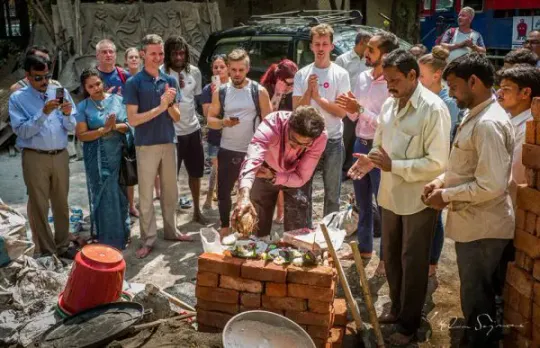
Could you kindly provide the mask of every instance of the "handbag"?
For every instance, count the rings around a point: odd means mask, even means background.
[[[123,186],[133,186],[138,184],[137,165],[136,153],[135,146],[129,146],[126,137],[129,132],[124,135],[123,140],[122,156],[120,165],[119,178],[119,184]]]

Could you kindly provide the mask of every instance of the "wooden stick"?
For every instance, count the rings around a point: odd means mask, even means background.
[[[160,293],[167,297],[169,301],[178,306],[185,309],[189,310],[196,313],[196,309],[187,303],[181,300],[176,297],[169,294],[161,289],[157,286],[153,284],[146,284],[145,290],[150,294],[159,292]]]
[[[345,293],[346,298],[351,310],[356,326],[358,332],[363,331],[363,324],[357,302],[353,297],[347,280],[345,274],[337,256],[337,255],[331,240],[326,226],[323,222],[320,226],[327,244],[328,249],[329,253],[333,260],[338,273],[339,278]]]
[[[384,341],[378,320],[372,297],[370,291],[368,282],[363,264],[360,253],[358,248],[358,244],[356,241],[352,241],[350,245],[352,249],[356,267],[358,271],[360,280],[360,284],[363,291],[364,296],[364,300],[366,304],[368,311],[371,323],[375,332],[377,340],[377,347],[385,347]]]
[[[155,327],[167,322],[172,321],[186,319],[193,317],[197,314],[195,313],[191,313],[187,314],[184,314],[184,315],[167,318],[161,319],[148,323],[133,326],[131,331],[139,331]]]

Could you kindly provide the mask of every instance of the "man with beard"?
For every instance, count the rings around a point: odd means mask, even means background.
[[[23,177],[27,188],[28,196],[28,216],[33,238],[36,248],[36,255],[55,255],[73,258],[66,254],[69,244],[69,213],[68,206],[69,176],[69,155],[66,149],[68,142],[68,132],[73,131],[76,123],[74,116],[76,110],[69,94],[63,87],[51,86],[50,81],[52,74],[50,70],[51,62],[42,56],[34,55],[28,55],[24,63],[25,75],[28,85],[17,90],[9,98],[9,111],[12,129],[17,136],[17,146],[23,149],[22,158]],[[52,207],[55,230],[54,237],[48,222],[49,201]],[[64,95],[63,100],[56,99],[57,88],[62,88]]]
[[[144,61],[144,69],[127,81],[124,93],[124,102],[127,106],[128,120],[131,126],[135,127],[135,142],[137,157],[137,162],[140,208],[141,245],[135,254],[139,258],[144,258],[149,255],[157,238],[157,229],[153,201],[153,192],[155,176],[159,174],[162,191],[160,202],[163,214],[164,236],[165,240],[182,241],[190,241],[191,238],[178,232],[176,226],[176,202],[178,198],[177,177],[176,172],[175,135],[174,122],[180,121],[180,111],[178,106],[179,98],[177,91],[177,80],[159,70],[164,58],[163,40],[158,35],[152,34],[144,37],[141,44]]]
[[[321,24],[312,28],[310,34],[310,47],[315,57],[314,63],[308,65],[297,72],[294,79],[293,102],[293,110],[302,105],[310,105],[318,109],[324,117],[328,133],[328,139],[323,156],[324,208],[324,215],[338,211],[340,203],[341,173],[344,153],[343,140],[343,124],[342,120],[346,115],[346,111],[336,104],[337,96],[350,92],[350,84],[348,72],[330,60],[330,55],[334,47],[333,42],[333,36],[334,32],[331,26],[327,24]]]
[[[448,206],[446,229],[447,236],[455,241],[455,245],[460,282],[461,307],[465,318],[466,334],[462,342],[468,347],[498,347],[497,342],[500,338],[500,329],[493,329],[493,321],[496,317],[495,296],[498,284],[493,280],[497,280],[498,268],[503,252],[514,235],[514,212],[508,187],[511,173],[512,155],[514,148],[514,133],[510,119],[504,110],[493,98],[494,69],[487,57],[477,54],[470,54],[459,58],[449,63],[442,76],[447,81],[451,97],[455,98],[459,108],[468,110],[456,134],[446,172],[425,186],[422,198],[425,204],[435,209],[441,210]]]
[[[393,33],[381,32],[370,38],[365,55],[366,65],[372,69],[362,72],[359,76],[357,83],[353,88],[352,92],[338,96],[337,104],[347,111],[351,120],[358,120],[356,127],[356,141],[354,145],[354,153],[369,154],[372,148],[374,135],[378,125],[377,120],[383,105],[389,96],[386,81],[383,74],[382,61],[386,55],[399,47],[399,41]],[[373,235],[374,219],[372,207],[372,197],[378,194],[380,179],[380,169],[375,168],[359,180],[353,180],[354,188],[359,214],[357,234],[361,256],[366,259],[370,259],[373,249]],[[384,263],[382,259],[382,242],[379,256],[381,260],[377,269],[377,274],[384,274]]]
[[[402,346],[412,342],[421,322],[421,316],[427,289],[431,245],[437,219],[438,212],[424,205],[420,198],[425,185],[444,172],[448,158],[450,129],[450,116],[447,108],[442,100],[419,83],[419,66],[413,55],[405,50],[399,49],[388,54],[383,60],[383,73],[391,97],[384,104],[380,113],[372,149],[368,155],[358,154],[359,160],[351,167],[350,174],[353,180],[361,176],[363,168],[362,164],[371,161],[372,165],[382,170],[378,199],[382,212],[382,227],[383,255],[392,304],[390,312],[383,315],[380,319],[380,323],[397,323],[397,331],[388,338],[392,344]]]
[[[189,187],[192,195],[193,203],[193,220],[205,225],[206,221],[199,208],[201,179],[204,173],[204,153],[200,123],[197,117],[195,100],[197,96],[201,94],[202,90],[201,74],[198,68],[190,64],[190,53],[188,44],[181,36],[170,36],[165,43],[165,56],[164,71],[175,78],[178,82],[181,92],[180,111],[182,116],[180,120],[174,124],[177,138],[176,146],[177,160],[177,169],[179,173],[183,161],[185,164],[189,178]]]
[[[246,51],[242,49],[235,49],[228,56],[227,63],[231,81],[214,92],[212,96],[212,103],[208,112],[208,127],[214,129],[222,129],[222,135],[218,157],[218,201],[221,225],[220,233],[222,237],[230,234],[230,213],[232,204],[231,193],[234,185],[239,176],[242,163],[246,155],[248,147],[259,124],[264,117],[272,111],[269,95],[265,88],[247,78],[250,67],[250,60]]]

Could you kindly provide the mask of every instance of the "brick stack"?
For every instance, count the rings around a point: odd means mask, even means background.
[[[505,346],[512,347],[540,347],[540,111],[534,115],[534,120],[526,123],[526,141],[523,147],[523,153],[522,162],[526,168],[527,174],[527,185],[518,187],[516,219],[516,228],[514,242],[516,249],[515,262],[509,264],[507,274],[505,290],[505,298],[504,319],[510,330]]]
[[[258,309],[274,312],[286,316],[304,328],[313,339],[318,347],[341,347],[347,321],[347,307],[344,299],[335,299],[336,273],[334,268],[323,266],[310,267],[282,266],[260,260],[246,260],[226,255],[206,253],[199,256],[196,292],[197,302],[197,319],[200,331],[220,332],[229,319],[239,312]]]

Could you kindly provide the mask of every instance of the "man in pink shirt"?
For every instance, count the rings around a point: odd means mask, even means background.
[[[242,165],[239,178],[240,191],[235,210],[232,216],[242,215],[249,211],[258,216],[258,228],[257,235],[261,237],[269,235],[272,227],[272,219],[278,195],[280,190],[284,191],[285,203],[284,230],[287,231],[306,227],[311,228],[312,213],[311,198],[311,180],[313,173],[326,146],[327,138],[324,118],[316,108],[309,106],[300,106],[294,112],[280,111],[269,114],[258,128],[248,148],[246,158]]]
[[[393,33],[381,32],[371,38],[365,51],[366,65],[371,68],[360,74],[352,93],[345,94],[338,97],[338,104],[348,112],[348,117],[354,120],[358,119],[356,127],[356,141],[354,145],[354,153],[368,154],[372,148],[373,140],[378,124],[377,119],[384,103],[390,95],[387,88],[387,83],[383,75],[382,60],[384,55],[398,48],[399,44],[397,37]],[[356,200],[359,212],[357,235],[361,256],[366,259],[371,258],[373,247],[373,234],[374,216],[372,207],[373,201],[373,196],[377,196],[380,180],[380,169],[375,168],[359,180],[353,180]],[[384,263],[381,261],[377,270],[377,274],[384,275]],[[382,261],[382,242],[379,256]]]

